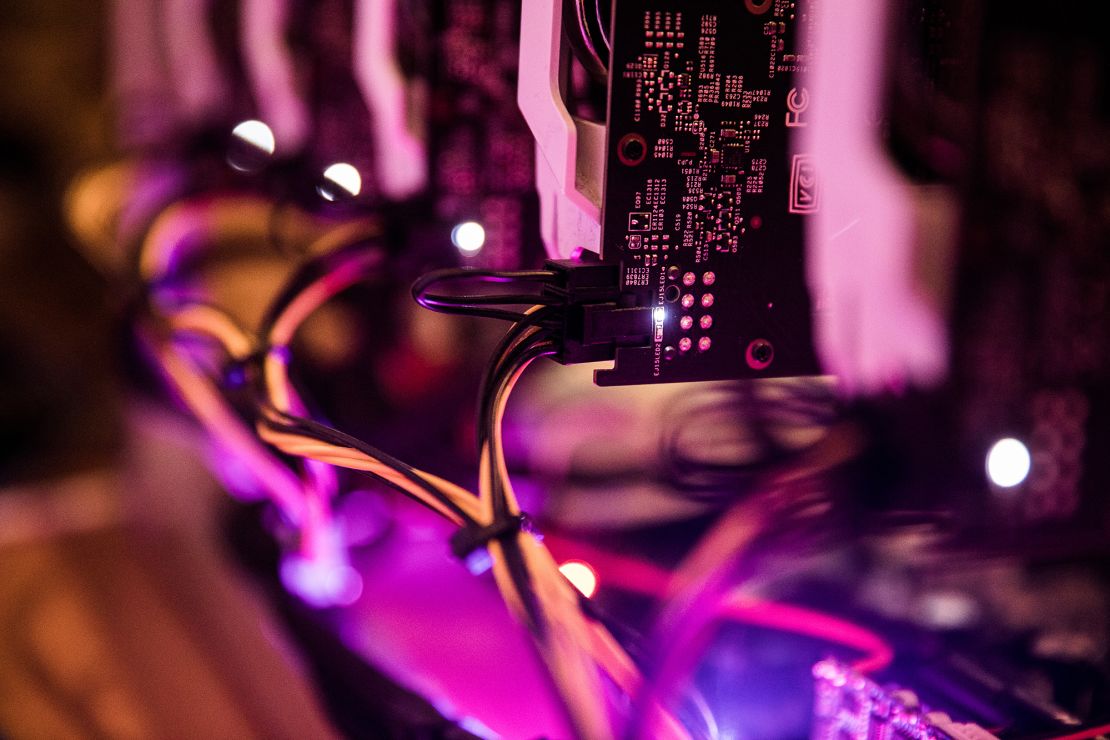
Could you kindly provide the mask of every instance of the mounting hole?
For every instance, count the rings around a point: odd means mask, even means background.
[[[622,164],[629,166],[636,166],[643,162],[647,153],[647,144],[645,139],[640,134],[630,133],[621,138],[618,144],[617,149],[618,158]]]
[[[672,284],[666,287],[664,291],[664,300],[669,303],[673,303],[679,300],[681,294],[681,290],[678,285]]]
[[[752,14],[761,15],[767,12],[771,8],[772,0],[745,0],[745,6]]]
[[[774,357],[774,349],[772,344],[768,341],[764,339],[756,339],[749,343],[746,352],[746,361],[749,367],[755,370],[764,370],[772,364]]]

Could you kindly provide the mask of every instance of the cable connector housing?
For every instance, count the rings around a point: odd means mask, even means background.
[[[555,336],[559,348],[553,359],[563,364],[614,360],[617,347],[648,345],[652,336],[652,308],[634,305],[635,296],[620,293],[619,265],[589,260],[547,260],[545,267],[557,276],[543,287],[543,296],[560,299],[563,308],[561,325]]]

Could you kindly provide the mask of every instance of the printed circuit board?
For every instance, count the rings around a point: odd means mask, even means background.
[[[808,124],[809,95],[801,78],[809,63],[810,3],[782,0],[663,2],[659,0],[619,0],[614,2],[602,247],[602,259],[620,263],[621,292],[640,306],[653,306],[654,328],[651,346],[618,349],[615,368],[597,372],[599,385],[633,384],[817,373],[811,338],[811,305],[805,281],[803,223],[820,205],[820,190],[809,157],[791,148],[792,133]]]

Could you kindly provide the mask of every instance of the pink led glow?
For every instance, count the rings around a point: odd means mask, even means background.
[[[369,659],[385,667],[402,684],[432,701],[447,717],[459,722],[468,717],[479,718],[487,730],[481,736],[573,738],[543,665],[525,630],[513,620],[489,578],[469,578],[444,545],[452,529],[412,502],[397,499],[394,509],[398,523],[381,542],[359,559],[359,569],[364,581],[364,596],[342,617],[345,640]],[[506,700],[506,687],[512,687],[511,700]]]
[[[875,672],[889,665],[894,656],[892,647],[878,635],[861,626],[835,616],[804,607],[758,599],[736,589],[726,594],[716,607],[718,618],[755,626],[809,636],[860,651],[865,654],[851,666],[861,673]],[[610,585],[629,592],[661,597],[670,592],[672,585],[672,572],[657,565],[579,542],[548,535],[548,544],[554,553],[572,554],[590,562]]]

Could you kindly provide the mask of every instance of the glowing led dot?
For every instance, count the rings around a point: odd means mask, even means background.
[[[1031,466],[1031,458],[1028,448],[1020,441],[1013,438],[1005,438],[996,442],[991,448],[987,456],[986,466],[988,476],[992,483],[1003,488],[1008,488],[1016,486],[1023,482],[1029,474]]]
[[[687,286],[692,286],[696,281],[696,275],[692,272],[686,272],[683,277],[683,284]]]
[[[481,250],[484,245],[486,236],[485,229],[480,223],[473,221],[466,221],[457,225],[452,229],[451,236],[452,243],[460,251],[467,254],[475,254]]]
[[[703,330],[707,330],[711,328],[713,324],[713,317],[707,314],[702,316],[699,321],[699,325]]]
[[[680,320],[680,327],[684,330],[690,330],[693,325],[693,318],[688,315],[683,315]]]
[[[714,305],[714,297],[712,293],[707,293],[702,296],[701,301],[701,306],[708,308]]]
[[[269,155],[274,153],[276,146],[275,138],[271,129],[264,122],[257,120],[246,120],[236,125],[232,131],[232,135],[239,140]]]
[[[653,311],[653,318],[656,324],[661,323],[665,320],[666,312],[663,307],[656,307]]]
[[[698,350],[702,352],[708,351],[712,345],[712,341],[710,337],[702,336],[698,341]]]
[[[576,560],[569,560],[558,567],[560,571],[575,588],[587,598],[591,597],[596,593],[598,584],[597,574],[589,564]]]
[[[689,351],[692,347],[692,340],[688,337],[682,337],[679,341],[678,346],[680,351],[684,353]]]
[[[343,196],[353,197],[360,194],[362,186],[361,175],[355,167],[347,163],[340,162],[328,166],[323,173],[325,180],[341,189],[342,192],[334,192],[329,189],[321,189],[321,195],[327,200],[334,201]]]
[[[695,299],[693,295],[688,293],[682,296],[681,301],[682,307],[687,309],[692,308],[695,302]]]
[[[716,278],[715,273],[711,271],[708,271],[703,274],[702,279],[703,284],[707,286],[714,285]]]

